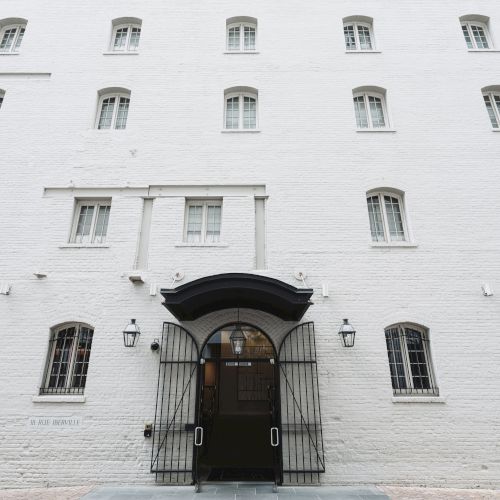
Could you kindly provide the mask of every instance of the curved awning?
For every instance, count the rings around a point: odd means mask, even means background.
[[[164,305],[179,321],[186,321],[195,320],[204,315],[219,310],[233,308],[246,308],[260,310],[274,315],[286,321],[299,321],[312,303],[310,299],[313,293],[313,289],[297,288],[279,280],[259,275],[240,273],[232,273],[209,276],[184,284],[173,289],[161,289],[161,295],[165,298]]]

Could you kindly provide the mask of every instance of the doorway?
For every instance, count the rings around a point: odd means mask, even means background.
[[[278,372],[276,368],[276,352],[272,343],[264,332],[257,328],[247,324],[236,323],[220,328],[209,337],[201,352],[202,363],[199,375],[199,393],[198,426],[195,433],[196,455],[196,474],[198,482],[213,481],[264,481],[281,482],[278,424]],[[231,340],[236,331],[243,340],[243,347],[237,347]]]

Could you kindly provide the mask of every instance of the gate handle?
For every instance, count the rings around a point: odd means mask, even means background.
[[[271,445],[272,447],[276,447],[279,446],[279,435],[278,428],[276,427],[272,427],[271,430]]]
[[[203,428],[201,427],[196,427],[195,430],[195,446],[201,446],[203,442]],[[199,441],[198,439],[199,436]]]

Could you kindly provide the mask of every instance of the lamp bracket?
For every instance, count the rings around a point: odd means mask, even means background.
[[[173,288],[173,285],[178,282],[183,280],[185,276],[185,274],[183,271],[177,270],[179,271],[174,271],[171,276],[172,282],[170,286],[170,288]]]
[[[307,272],[303,270],[297,270],[294,272],[294,276],[296,280],[301,281],[304,287],[306,287],[308,286],[305,280],[306,280],[307,276]]]

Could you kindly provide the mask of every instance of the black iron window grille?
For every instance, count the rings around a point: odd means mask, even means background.
[[[438,396],[439,392],[432,369],[429,338],[427,330],[416,325],[406,324],[399,324],[386,328],[385,333],[391,378],[394,395],[427,395]]]
[[[43,385],[40,389],[40,394],[83,394],[85,386],[93,336],[93,329],[89,326],[78,324],[72,324],[63,326],[53,330],[50,337],[48,355]]]

